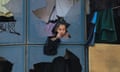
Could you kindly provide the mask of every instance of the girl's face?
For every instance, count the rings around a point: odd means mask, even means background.
[[[58,26],[60,27],[57,28],[57,32],[61,35],[64,35],[66,32],[66,26],[62,24]]]

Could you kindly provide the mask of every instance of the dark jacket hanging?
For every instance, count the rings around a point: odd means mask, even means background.
[[[66,55],[64,56],[68,57],[66,59],[67,64],[68,72],[82,72],[82,66],[80,62],[80,59],[74,54],[70,51],[68,50],[66,50]]]
[[[64,57],[60,57],[62,56],[56,57],[53,61],[54,70],[53,68],[54,71],[52,72],[82,72],[82,67],[80,63],[80,61],[78,57],[68,50],[66,50],[66,53]]]
[[[55,58],[54,58],[52,62],[42,62],[34,64],[33,68],[34,66],[34,69],[31,69],[30,72],[82,72],[82,66],[81,66],[79,58],[73,54],[73,53],[68,50],[66,50],[66,53],[64,57],[60,56],[59,56]]]
[[[115,26],[113,18],[113,13],[111,7],[110,9],[106,9],[98,12],[97,20],[96,25],[97,25],[96,28],[96,35],[95,42],[109,42],[107,43],[112,42],[113,42],[117,40],[116,29],[115,31]]]

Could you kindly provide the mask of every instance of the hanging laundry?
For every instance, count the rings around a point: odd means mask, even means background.
[[[113,18],[113,13],[111,8],[107,9],[101,11],[98,11],[98,13],[96,25],[96,35],[95,42],[113,42],[117,40],[116,29],[115,31],[115,26]]]
[[[88,40],[86,44],[86,45],[90,46],[88,45],[91,45],[91,42],[94,46],[94,40],[96,44],[97,43],[116,43],[117,39],[118,40],[117,36],[118,32],[117,33],[115,24],[116,23],[113,18],[114,18],[113,14],[112,7],[114,7],[113,3],[111,2],[114,2],[119,3],[115,1],[117,1],[118,0],[112,1],[114,0],[90,0],[90,14],[87,14],[87,28],[88,32],[87,30],[88,35],[86,36],[88,36]],[[95,19],[92,17],[94,17],[94,13],[97,12],[97,15]],[[96,22],[95,20],[96,18]],[[95,24],[97,25],[94,25]]]
[[[31,72],[82,72],[82,67],[80,61],[80,60],[75,54],[68,50],[66,50],[66,52],[64,56],[59,56],[55,58],[54,58],[52,62],[40,62],[33,65],[34,69],[30,69]]]

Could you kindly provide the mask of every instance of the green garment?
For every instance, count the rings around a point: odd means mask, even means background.
[[[96,25],[96,39],[95,37],[96,42],[113,42],[117,40],[116,29],[115,31],[115,26],[113,18],[113,14],[112,9],[107,9],[105,10],[99,11],[98,13]]]

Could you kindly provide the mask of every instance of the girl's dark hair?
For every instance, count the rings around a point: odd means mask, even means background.
[[[60,25],[65,25],[66,29],[67,32],[67,28],[68,28],[70,24],[65,21],[64,18],[64,17],[57,16],[56,23],[56,24],[52,31],[54,35],[55,34],[56,36],[57,32],[56,30],[59,26]]]

